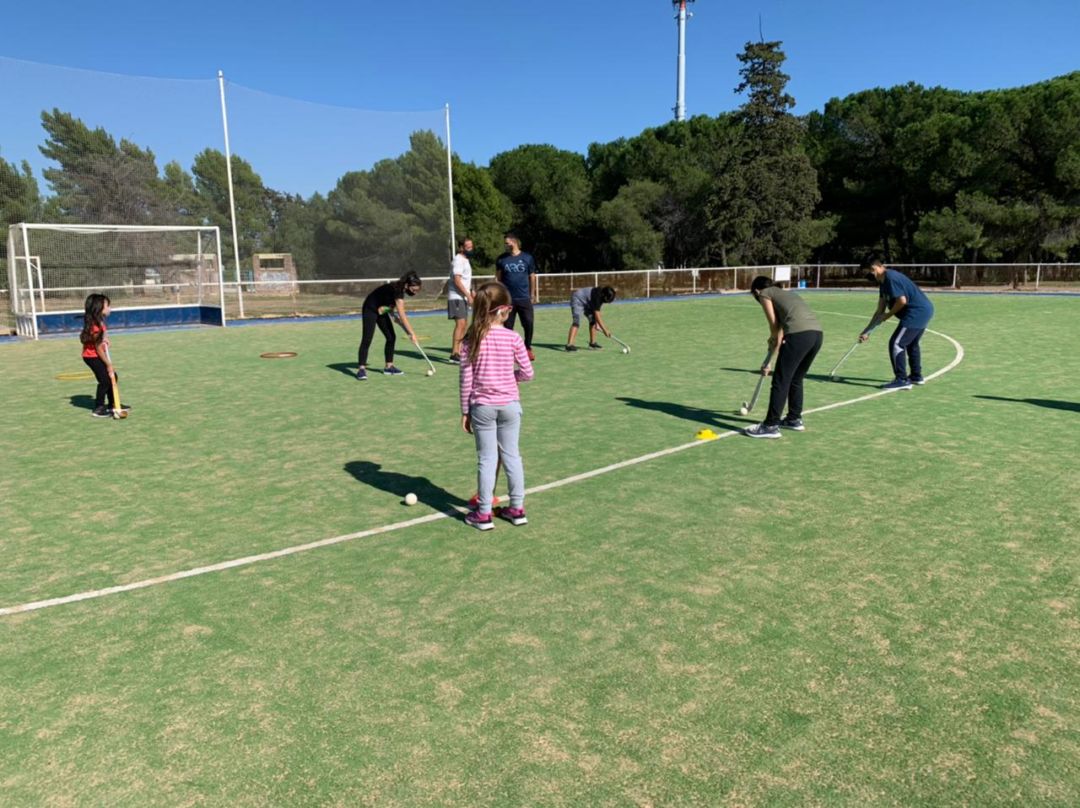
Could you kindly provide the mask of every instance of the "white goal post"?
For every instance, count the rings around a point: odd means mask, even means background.
[[[225,305],[220,230],[212,226],[161,226],[18,223],[8,227],[8,276],[12,311],[19,335],[37,339],[41,334],[80,330],[85,297],[95,292],[107,295],[112,302],[112,327],[161,326],[196,323],[225,324]]]

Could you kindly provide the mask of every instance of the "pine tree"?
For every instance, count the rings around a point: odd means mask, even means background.
[[[816,173],[804,149],[802,124],[790,111],[796,101],[785,91],[789,77],[780,69],[786,57],[777,42],[748,43],[738,58],[743,65],[737,93],[747,93],[747,98],[734,117],[739,128],[736,159],[728,170],[717,177],[715,188],[706,206],[714,247],[725,263],[763,264],[805,261],[814,248],[828,239],[833,222],[812,217],[820,198]]]

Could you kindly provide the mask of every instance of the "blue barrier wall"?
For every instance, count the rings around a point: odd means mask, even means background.
[[[129,328],[162,327],[182,325],[222,325],[221,307],[192,305],[191,306],[114,309],[108,317],[107,323],[110,330],[118,330]],[[81,331],[83,322],[83,313],[40,313],[37,318],[39,334],[52,334]]]

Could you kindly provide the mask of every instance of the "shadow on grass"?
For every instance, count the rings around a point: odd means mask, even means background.
[[[565,348],[565,343],[541,343],[533,342],[533,349],[538,348],[556,351],[562,353],[566,353]]]
[[[89,410],[93,410],[94,408],[95,400],[93,396],[82,394],[78,394],[70,396],[70,402],[73,407]]]
[[[807,374],[806,379],[821,382],[829,382],[843,384],[851,386],[858,386],[874,388],[879,388],[885,382],[881,379],[865,377],[856,377],[846,376],[841,374],[831,377],[826,374]]]
[[[1080,413],[1080,402],[1076,402],[1046,399],[1032,398],[1024,398],[1020,399],[986,395],[976,395],[975,398],[987,400],[1029,404],[1041,407]]]
[[[616,399],[630,406],[664,413],[679,418],[712,427],[718,427],[737,431],[742,429],[749,423],[757,423],[760,419],[751,417],[731,416],[714,410],[688,406],[671,402],[646,400],[630,397],[616,397]]]
[[[439,364],[456,365],[448,360],[448,356],[445,358],[431,355],[434,353],[445,353],[449,356],[449,349],[437,348],[430,348],[422,346],[425,353],[433,364]],[[405,348],[407,349],[396,349],[395,354],[397,356],[409,357],[415,359],[426,366],[423,355],[422,356],[418,350]]]
[[[360,482],[392,494],[402,501],[407,493],[414,493],[421,504],[442,512],[453,510],[457,507],[463,507],[468,504],[464,499],[438,486],[425,477],[420,477],[383,470],[380,464],[368,461],[349,461],[343,469]]]
[[[356,363],[333,363],[326,366],[329,369],[340,372],[349,377],[354,379],[357,367]]]
[[[718,368],[718,370],[728,372],[733,372],[751,374],[755,376],[760,375],[760,366],[757,368],[738,368],[724,367]]]
[[[337,371],[351,378],[355,378],[357,363],[332,363],[325,366],[329,369]],[[421,372],[426,369],[426,364],[419,352],[397,350],[395,354],[395,364],[400,368],[397,361],[397,357],[406,357],[417,360],[423,367],[421,371],[411,371],[415,372]],[[376,364],[369,363],[367,367],[368,375],[381,375],[385,364],[381,354]],[[428,356],[433,359],[433,364],[439,362],[439,358]],[[410,369],[401,367],[408,374]],[[440,360],[446,364],[454,364],[444,360]]]
[[[865,377],[853,377],[840,374],[831,378],[827,373],[816,374],[810,372],[805,376],[806,380],[838,383],[853,386],[859,386],[877,388],[884,382],[880,379]],[[756,369],[721,367],[721,371],[745,373],[756,377],[760,374],[760,370]]]

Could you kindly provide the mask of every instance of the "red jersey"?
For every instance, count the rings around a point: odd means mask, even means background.
[[[95,358],[99,357],[97,349],[97,345],[107,337],[107,330],[103,323],[101,326],[94,324],[90,328],[91,341],[83,345],[82,357],[87,358]],[[99,341],[97,336],[100,332],[101,340]]]

